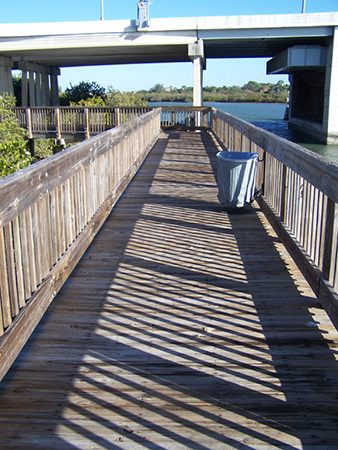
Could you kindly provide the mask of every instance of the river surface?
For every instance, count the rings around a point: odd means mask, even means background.
[[[213,103],[205,102],[203,106],[210,106],[238,117],[275,134],[305,147],[323,156],[329,160],[338,163],[338,145],[325,145],[319,144],[309,138],[303,136],[288,128],[288,122],[283,119],[286,107],[286,104],[252,103]],[[191,106],[191,103],[161,103],[149,102],[149,106]]]

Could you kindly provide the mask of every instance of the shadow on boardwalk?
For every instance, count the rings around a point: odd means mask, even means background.
[[[10,372],[0,386],[0,448],[81,449],[284,449],[337,449],[337,364],[335,347],[337,336],[322,309],[255,204],[241,213],[224,209],[218,202],[214,171],[216,147],[208,134],[171,133],[163,135],[74,272],[52,305]]]

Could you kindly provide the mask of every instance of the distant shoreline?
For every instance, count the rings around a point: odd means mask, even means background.
[[[203,103],[255,103],[278,104],[288,104],[288,99],[281,98],[271,99],[263,99],[265,98],[255,99],[250,98],[242,99],[238,98],[232,99],[213,99],[203,98]],[[151,96],[147,97],[142,95],[142,98],[150,103],[182,103],[186,104],[193,103],[193,98],[186,99],[182,99],[175,97],[170,98],[165,96],[161,99],[157,99]]]

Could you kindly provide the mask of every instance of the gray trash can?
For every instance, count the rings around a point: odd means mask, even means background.
[[[242,207],[247,203],[251,202],[254,196],[255,186],[255,180],[258,157],[258,153],[221,151],[221,152],[217,153],[218,197],[220,203],[227,206]]]

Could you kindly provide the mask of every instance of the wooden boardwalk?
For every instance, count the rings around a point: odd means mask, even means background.
[[[255,203],[240,214],[219,205],[214,172],[216,147],[209,134],[171,132],[162,136],[69,280],[56,298],[32,337],[0,386],[0,449],[154,449],[158,450],[279,449],[338,449],[338,336],[318,302]]]

